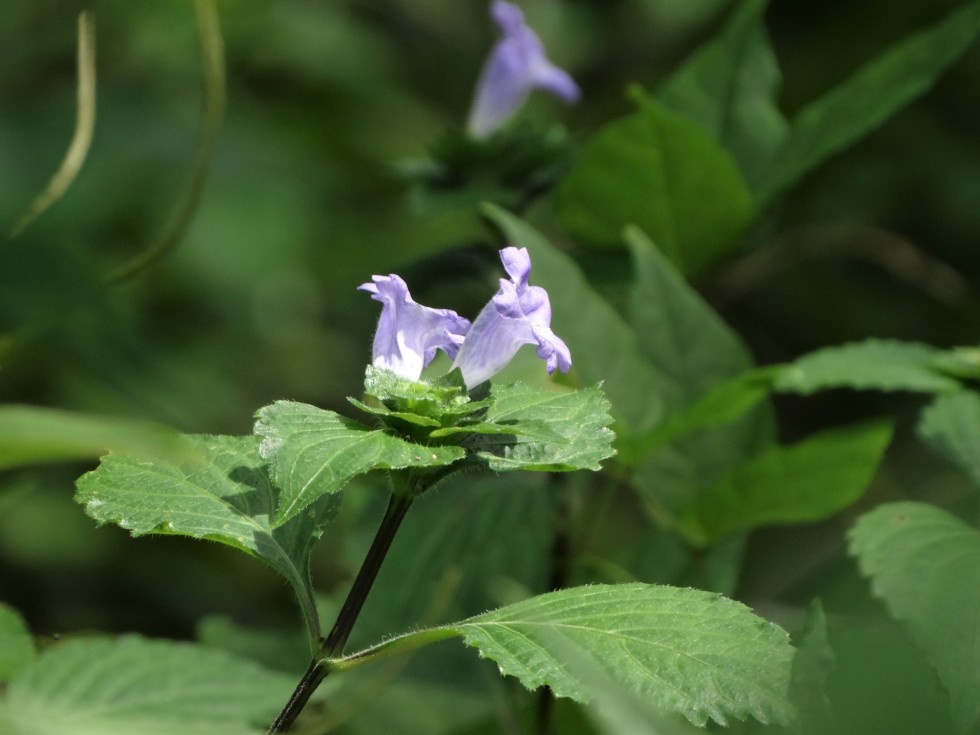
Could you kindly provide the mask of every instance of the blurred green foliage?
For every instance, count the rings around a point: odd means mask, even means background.
[[[249,433],[256,408],[283,397],[345,411],[345,395],[359,395],[377,310],[354,288],[374,273],[399,272],[420,300],[474,315],[494,286],[494,253],[484,225],[468,207],[419,207],[403,177],[466,113],[474,80],[493,37],[483,1],[373,0],[218,2],[227,63],[227,104],[205,188],[181,242],[165,259],[125,282],[105,287],[105,275],[149,247],[165,230],[191,175],[204,100],[198,27],[192,3],[101,1],[95,9],[98,80],[95,134],[88,157],[67,194],[17,237],[0,239],[0,401],[154,421],[192,432]],[[845,533],[859,513],[886,500],[927,500],[975,522],[978,503],[967,476],[918,442],[915,423],[926,399],[909,393],[860,393],[840,388],[813,396],[779,392],[772,397],[780,438],[786,444],[828,427],[884,415],[896,424],[895,438],[866,498],[823,523],[763,529],[692,554],[681,540],[646,521],[647,506],[616,476],[573,478],[557,489],[546,478],[482,480],[471,494],[450,486],[419,503],[396,544],[356,636],[364,644],[422,622],[475,613],[557,583],[632,580],[694,585],[732,594],[800,635],[837,711],[839,732],[941,732],[951,727],[940,681],[906,630],[894,625],[846,555]],[[980,45],[974,43],[932,89],[841,155],[831,158],[768,207],[744,244],[712,243],[724,257],[697,262],[695,286],[761,364],[784,363],[817,348],[870,337],[920,341],[943,349],[977,341],[980,213]],[[255,636],[202,619],[265,629],[294,663],[299,620],[289,592],[271,570],[216,544],[152,537],[131,541],[118,527],[95,528],[72,500],[74,480],[93,463],[7,469],[0,473],[0,596],[41,640],[90,629],[202,640],[269,663]],[[715,37],[735,2],[674,0],[528,0],[523,6],[554,57],[580,81],[587,103],[569,111],[548,98],[532,98],[523,119],[537,129],[561,120],[575,143],[635,109],[625,90],[634,82],[654,94],[702,42]],[[15,0],[0,10],[0,231],[7,232],[56,170],[71,137],[76,113],[76,22],[79,2]],[[393,713],[424,696],[431,705],[414,732],[514,733],[538,706],[476,658],[448,648],[327,683],[327,696],[348,705],[325,716],[358,732],[399,731]],[[903,5],[877,0],[834,3],[773,1],[764,18],[781,72],[780,108],[790,118],[878,54],[962,5],[952,0]],[[576,258],[591,285],[619,311],[589,310],[597,345],[618,340],[616,313],[637,312],[626,289],[631,263],[627,250],[584,248],[560,231],[582,213],[566,191],[523,212],[530,222]],[[365,482],[349,490],[340,517],[314,553],[312,571],[326,612],[340,603],[384,503],[378,488]],[[668,410],[651,393],[626,418],[641,435]],[[557,523],[576,539],[576,563],[565,570],[550,537]],[[561,703],[551,716],[558,732],[588,731],[578,711]],[[748,368],[739,346],[728,345],[720,382]],[[614,367],[634,376],[632,358],[658,347],[647,343],[620,357]],[[962,446],[943,438],[947,453],[977,462]],[[639,486],[656,473],[641,466],[630,470]],[[767,416],[754,417],[759,438],[772,429]],[[814,596],[822,599],[826,617],[807,610]],[[696,217],[697,201],[683,200],[678,210]],[[508,543],[493,546],[489,523]]]

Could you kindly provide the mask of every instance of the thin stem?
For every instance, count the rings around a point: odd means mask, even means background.
[[[202,56],[204,92],[203,108],[196,149],[188,183],[163,231],[147,248],[113,269],[104,277],[107,284],[116,284],[127,280],[142,272],[173,250],[181,241],[202,198],[224,115],[226,100],[226,70],[224,44],[215,0],[194,0],[199,29],[199,40]]]
[[[399,492],[397,488],[391,497],[389,504],[376,535],[331,631],[323,641],[317,659],[313,660],[285,706],[268,730],[269,735],[288,732],[294,722],[318,686],[329,673],[328,660],[340,655],[350,635],[396,533],[415,497],[412,493]]]

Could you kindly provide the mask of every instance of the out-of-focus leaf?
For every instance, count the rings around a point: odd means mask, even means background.
[[[489,205],[484,211],[503,232],[510,244],[528,249],[532,260],[534,281],[548,289],[553,312],[553,328],[569,345],[573,360],[572,374],[586,385],[601,383],[604,392],[612,404],[618,447],[623,447],[636,434],[647,431],[662,419],[664,409],[658,374],[639,352],[635,334],[611,305],[593,290],[574,261],[556,249],[539,233],[528,224],[499,208]]]
[[[260,734],[292,691],[291,677],[271,672],[243,659],[191,644],[160,641],[128,636],[117,639],[79,639],[52,647],[19,673],[9,686],[7,706],[13,735],[237,735]]]
[[[769,524],[816,521],[828,517],[858,499],[871,481],[892,435],[891,425],[876,423],[824,431],[792,446],[775,446],[724,476],[716,483],[698,495],[698,499],[681,514],[681,526],[694,542],[709,544],[731,533]]]
[[[699,126],[637,92],[638,111],[603,126],[585,146],[577,162],[558,190],[558,213],[565,227],[583,241],[596,245],[621,247],[623,227],[632,223],[648,234],[664,253],[685,275],[701,271],[726,255],[755,216],[753,203],[732,157]]]
[[[275,512],[274,525],[282,525],[323,496],[337,493],[353,476],[376,469],[443,466],[463,457],[463,450],[454,446],[425,446],[409,442],[378,429],[373,429],[336,413],[306,404],[288,401],[279,401],[258,411],[255,433],[263,438],[259,453],[270,465],[270,475],[280,489],[279,502]]]
[[[771,391],[774,377],[779,374],[782,365],[751,370],[717,385],[689,407],[681,412],[672,414],[668,420],[645,437],[639,451],[651,451],[675,439],[700,430],[711,428],[734,421],[768,397]]]
[[[0,682],[7,682],[35,657],[35,649],[33,639],[22,618],[15,610],[0,602]]]
[[[137,536],[149,533],[177,534],[216,541],[232,546],[265,561],[286,577],[300,600],[312,640],[318,638],[316,610],[309,574],[309,551],[337,510],[338,497],[324,496],[290,522],[274,526],[272,520],[279,492],[268,477],[264,461],[258,454],[258,437],[208,436],[184,436],[182,442],[199,458],[181,463],[147,460],[125,455],[108,455],[97,469],[80,477],[76,498],[88,515],[100,522],[113,522]]]
[[[474,438],[472,444],[487,461],[490,469],[497,471],[524,469],[548,471],[597,470],[601,468],[600,462],[615,453],[611,446],[614,434],[607,426],[612,422],[608,402],[600,389],[595,387],[564,393],[558,393],[519,384],[492,387],[493,403],[487,413],[487,422],[505,428],[512,423],[518,431],[513,437],[486,435]]]
[[[630,291],[630,318],[641,350],[658,372],[658,383],[671,417],[678,415],[719,384],[752,368],[752,362],[739,337],[684,279],[676,269],[637,228],[627,228],[625,238],[631,252],[635,276]],[[739,416],[738,421],[690,436],[654,451],[662,427],[658,427],[637,447],[633,481],[649,503],[673,511],[691,500],[700,489],[715,481],[720,474],[736,466],[771,442],[772,420],[768,407],[761,407],[748,415]],[[757,404],[766,398],[757,395]]]
[[[600,663],[604,675],[661,711],[680,714],[702,726],[710,719],[722,724],[751,716],[765,723],[786,723],[794,712],[787,698],[793,651],[784,630],[758,617],[741,604],[721,596],[699,590],[638,584],[582,586],[545,594],[458,622],[397,637],[347,660],[368,659],[454,636],[462,636],[466,644],[478,648],[482,656],[495,660],[503,674],[517,677],[529,690],[547,685],[555,695],[589,703],[595,696],[557,649],[573,650]]]
[[[901,502],[882,505],[861,517],[850,533],[850,553],[857,558],[862,573],[870,578],[873,593],[885,601],[890,613],[906,626],[912,638],[922,650],[950,694],[954,718],[961,733],[973,732],[980,718],[980,700],[975,696],[980,687],[980,563],[980,532],[940,508],[916,502]]]
[[[827,678],[834,667],[836,659],[828,638],[826,615],[818,598],[812,602],[808,609],[803,630],[793,639],[797,649],[794,657],[791,690],[791,698],[797,709],[798,715],[788,731],[797,735],[818,735],[838,731],[833,719],[831,706],[826,691]]]
[[[803,109],[793,120],[790,138],[763,184],[760,198],[769,201],[825,160],[866,135],[904,106],[930,89],[941,74],[963,54],[980,30],[980,1],[966,4],[932,27],[896,44],[885,53],[868,63],[847,80]]]
[[[866,341],[825,348],[805,355],[786,367],[776,378],[774,386],[776,391],[792,392],[806,395],[830,388],[849,388],[866,390],[932,392],[954,389],[960,385],[956,380],[942,373],[935,366],[944,353],[937,348],[921,343],[871,339]]]
[[[150,457],[176,458],[186,449],[180,443],[178,432],[165,426],[146,421],[98,416],[49,408],[17,405],[0,406],[0,470],[34,463],[96,458],[111,450]]]
[[[937,449],[962,468],[976,483],[980,485],[980,396],[975,391],[961,390],[939,394],[932,404],[923,411],[918,428],[919,434]]]
[[[732,154],[751,189],[756,188],[774,156],[789,135],[789,125],[775,103],[781,78],[778,63],[772,50],[764,23],[767,0],[747,0],[734,7],[732,15],[722,33],[699,49],[667,81],[656,95],[665,105],[697,122]]]

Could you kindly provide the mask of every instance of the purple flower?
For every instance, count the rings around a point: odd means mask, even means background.
[[[382,303],[383,307],[373,344],[373,366],[390,370],[402,377],[412,380],[418,380],[424,367],[431,363],[437,349],[443,349],[451,358],[455,357],[470,325],[470,321],[447,309],[435,309],[418,304],[412,298],[404,280],[394,274],[387,276],[372,276],[373,283],[361,284],[358,289],[372,293],[372,298]]]
[[[503,0],[494,0],[490,10],[491,16],[503,32],[503,36],[492,51],[481,72],[467,126],[469,132],[475,139],[486,139],[514,115],[534,88],[542,88],[569,103],[576,102],[580,94],[577,84],[567,73],[550,62],[536,33],[525,24],[522,11],[514,5]]]
[[[500,289],[480,313],[470,328],[453,365],[461,371],[468,390],[485,381],[505,367],[523,344],[537,344],[537,356],[545,360],[550,375],[557,369],[567,372],[571,365],[570,351],[564,342],[550,330],[551,310],[549,296],[544,288],[528,285],[527,281],[531,267],[530,256],[525,248],[506,247],[500,251],[500,257],[510,280],[500,279]]]

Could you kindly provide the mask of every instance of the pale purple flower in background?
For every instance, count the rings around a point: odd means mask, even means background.
[[[569,103],[577,101],[580,95],[579,88],[569,74],[549,61],[538,35],[525,24],[522,11],[516,6],[503,0],[494,0],[490,9],[490,14],[503,33],[484,66],[479,79],[467,126],[469,132],[475,139],[484,139],[490,136],[514,115],[534,88],[543,89]]]
[[[374,366],[387,369],[407,379],[418,380],[424,367],[432,361],[438,348],[444,350],[450,358],[455,357],[470,325],[470,321],[447,309],[435,309],[418,304],[412,298],[404,280],[393,273],[388,276],[372,276],[373,282],[360,285],[358,289],[372,293],[372,298],[382,303],[383,307],[374,339],[372,361]]]
[[[537,345],[536,355],[545,360],[549,375],[558,369],[566,373],[572,364],[569,348],[551,329],[551,309],[549,297],[544,288],[527,285],[531,266],[530,256],[525,248],[506,247],[500,251],[501,261],[511,280],[500,279],[500,287],[497,293],[478,315],[469,330],[453,365],[461,371],[468,390],[490,378],[506,366],[524,343]]]

